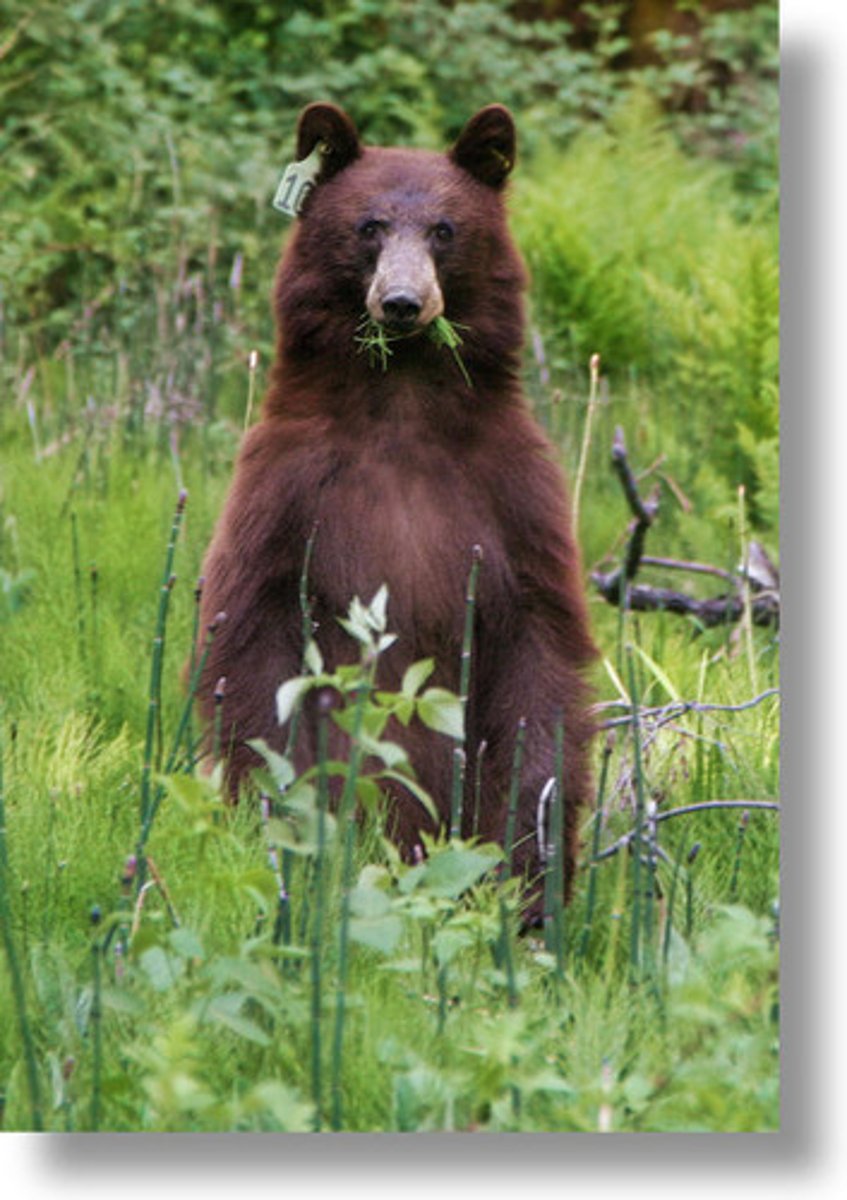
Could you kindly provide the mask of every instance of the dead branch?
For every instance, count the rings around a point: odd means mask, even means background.
[[[642,499],[629,463],[622,430],[618,426],[614,436],[611,459],[612,468],[618,478],[634,520],[630,524],[622,565],[609,572],[592,571],[591,579],[606,602],[635,611],[666,611],[692,617],[705,628],[734,623],[743,617],[748,589],[752,621],[759,626],[778,626],[780,614],[779,573],[758,541],[751,541],[747,549],[745,564],[738,575],[707,564],[646,556],[644,550],[647,532],[653,523],[659,508],[659,491],[655,488],[646,501]],[[640,568],[645,565],[717,576],[731,585],[731,590],[712,598],[696,598],[672,589],[632,583]]]
[[[726,809],[741,808],[745,810],[758,809],[780,812],[779,802],[737,799],[739,800],[719,800],[696,803],[657,813],[653,819],[658,822],[694,812],[715,809]],[[630,845],[637,835],[638,831],[633,829],[596,855],[595,862],[607,859]]]
[[[754,707],[766,699],[779,695],[779,688],[770,688],[751,699],[734,705],[711,704],[684,700],[674,701],[662,706],[650,708],[641,708],[639,716],[640,721],[655,720],[662,724],[675,720],[690,712],[698,713],[721,712],[739,712]],[[630,710],[628,715],[606,719],[600,725],[601,730],[632,723],[633,718]],[[615,708],[632,709],[629,700],[615,699],[595,706],[594,711],[598,713],[604,709]]]

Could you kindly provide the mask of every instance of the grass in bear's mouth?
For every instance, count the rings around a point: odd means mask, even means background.
[[[367,352],[370,366],[379,367],[383,371],[387,371],[389,359],[393,352],[391,343],[415,335],[419,330],[408,333],[392,333],[366,312],[359,323],[355,339],[360,351]],[[426,327],[424,332],[436,345],[444,347],[450,350],[467,385],[472,388],[472,382],[459,352],[462,342],[459,330],[467,327],[455,324],[442,315],[437,317]]]

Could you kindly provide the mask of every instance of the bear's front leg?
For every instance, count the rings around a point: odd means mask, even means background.
[[[524,918],[528,924],[538,923],[542,915],[542,884],[551,829],[551,781],[557,778],[557,740],[562,739],[561,769],[563,786],[562,833],[562,855],[565,901],[569,898],[576,867],[578,817],[580,808],[590,801],[590,776],[587,759],[592,727],[587,711],[587,688],[578,666],[570,664],[549,630],[531,626],[507,642],[498,644],[496,656],[480,674],[475,700],[474,752],[483,739],[486,744],[481,763],[482,793],[480,834],[505,846],[509,795],[519,728],[524,725],[522,763],[513,841],[511,846],[512,872],[527,879],[529,903]]]

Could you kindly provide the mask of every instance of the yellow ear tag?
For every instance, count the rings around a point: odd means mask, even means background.
[[[272,202],[274,208],[287,216],[296,217],[301,211],[306,199],[315,186],[316,179],[320,172],[322,164],[322,158],[329,148],[326,142],[319,140],[313,150],[305,159],[291,163],[285,168]]]

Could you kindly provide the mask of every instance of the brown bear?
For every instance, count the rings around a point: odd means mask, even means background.
[[[358,648],[339,623],[355,595],[368,603],[383,583],[388,589],[388,627],[398,639],[380,659],[378,685],[396,690],[408,665],[431,656],[437,665],[428,683],[458,692],[467,582],[474,547],[481,547],[466,724],[464,834],[470,833],[475,775],[482,779],[478,832],[502,843],[516,736],[522,718],[526,729],[514,863],[531,880],[540,870],[537,818],[540,794],[555,771],[556,722],[564,716],[564,849],[566,893],[574,872],[577,807],[587,799],[589,719],[584,671],[595,655],[565,488],[552,448],[529,413],[520,385],[525,269],[507,230],[502,191],[515,160],[515,126],[506,108],[489,105],[470,120],[449,153],[364,146],[347,114],[323,102],[304,109],[296,133],[298,161],[320,150],[320,168],[278,269],[273,299],[279,340],[261,420],[244,438],[231,490],[204,564],[203,621],[224,610],[198,694],[203,716],[212,722],[216,681],[226,678],[220,731],[233,791],[259,760],[246,741],[257,737],[282,750],[288,734],[276,721],[275,694],[284,680],[302,673],[303,631],[299,590],[307,542],[316,528],[307,579],[316,641],[328,668],[357,660]],[[446,824],[449,818],[454,745],[416,720],[392,730]],[[419,802],[396,786],[389,797],[388,830],[408,855],[432,824]],[[357,342],[364,314],[389,334],[390,358],[375,365]],[[304,711],[293,760],[300,771],[315,762],[317,717]],[[461,330],[461,361],[425,333],[441,315]],[[334,728],[331,758],[342,754],[344,734]]]

